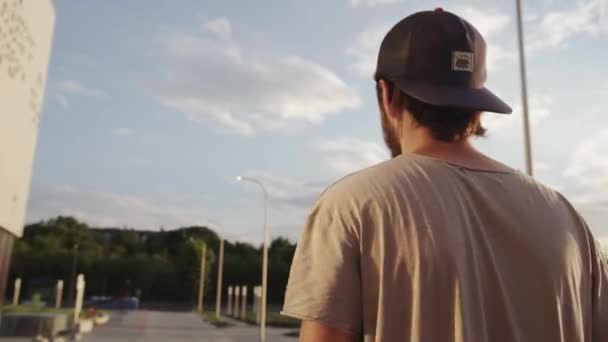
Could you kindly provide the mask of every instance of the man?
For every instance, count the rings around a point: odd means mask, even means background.
[[[423,341],[438,342],[513,341],[548,342],[608,341],[608,269],[589,230],[572,206],[559,194],[523,174],[480,153],[471,144],[471,137],[485,134],[480,119],[481,111],[510,113],[512,109],[483,86],[486,77],[484,40],[476,29],[460,17],[440,9],[411,15],[392,28],[383,41],[380,49],[376,75],[377,92],[385,140],[394,159],[346,177],[326,190],[311,212],[294,257],[283,313],[303,320],[300,341]]]

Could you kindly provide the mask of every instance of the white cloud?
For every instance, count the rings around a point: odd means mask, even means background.
[[[57,102],[61,107],[66,108],[70,108],[70,103],[69,98],[77,96],[84,97],[102,98],[107,96],[107,94],[100,90],[92,88],[86,86],[80,82],[75,80],[65,80],[54,83],[50,90],[51,95]]]
[[[534,164],[534,170],[538,172],[545,173],[553,170],[554,169],[553,165],[547,162],[539,161],[535,161]]]
[[[404,0],[351,0],[351,5],[355,7],[360,7],[358,6],[365,7],[374,7],[384,5],[394,4],[404,2]]]
[[[503,32],[508,28],[511,21],[510,17],[493,11],[487,11],[472,7],[464,7],[455,9],[454,13],[464,18],[477,28],[487,41],[487,66],[489,70],[495,70],[503,63],[515,61],[517,56],[515,52],[502,46],[496,42],[496,36]],[[377,56],[382,40],[393,24],[385,23],[381,23],[368,28],[357,35],[353,44],[347,49],[347,53],[353,57],[352,68],[364,77],[372,77],[375,70],[377,60]]]
[[[509,25],[511,20],[509,16],[490,11],[486,11],[472,7],[462,7],[454,11],[454,13],[465,19],[475,27],[482,35],[487,40],[494,37],[504,31]]]
[[[216,19],[208,20],[205,24],[205,28],[215,34],[219,37],[223,39],[230,39],[232,32],[232,27],[230,22],[226,17],[214,18]]]
[[[317,147],[324,155],[323,159],[331,169],[341,174],[348,174],[379,163],[389,159],[389,155],[386,148],[379,144],[374,142],[364,141],[352,138],[338,138],[340,139],[325,140],[321,141]]]
[[[471,7],[464,7],[453,11],[458,15],[464,18],[475,27],[480,32],[487,42],[487,51],[486,61],[488,70],[492,71],[497,69],[504,63],[509,63],[515,61],[517,56],[516,52],[511,49],[506,48],[496,42],[496,36],[502,33],[509,27],[511,21],[510,16],[491,11],[486,11]]]
[[[103,97],[107,95],[104,92],[96,89],[90,88],[86,86],[80,82],[75,80],[65,80],[57,83],[56,86],[56,90],[60,93],[66,95],[71,95],[91,97]]]
[[[531,96],[529,104],[530,112],[530,122],[532,125],[536,125],[543,120],[551,116],[551,108],[553,103],[553,99],[551,95],[545,94],[539,94]],[[524,111],[518,107],[515,108],[519,112]]]
[[[228,110],[208,102],[203,99],[198,99],[193,96],[174,94],[166,96],[160,95],[162,103],[166,106],[173,109],[184,113],[187,119],[193,122],[204,125],[210,123],[214,123],[219,126],[219,130],[224,131],[233,132],[245,136],[250,136],[254,134],[254,129],[251,123],[237,118]]]
[[[533,12],[529,10],[528,10],[523,13],[523,17],[524,25],[529,24],[527,23],[532,23],[540,19],[541,18],[541,14],[537,12]]]
[[[484,114],[482,120],[484,125],[489,131],[489,135],[506,135],[511,134],[513,128],[520,128],[523,124],[523,111],[520,102],[517,102],[517,104],[513,109],[513,114],[507,115],[488,113]],[[553,98],[547,94],[537,94],[529,97],[529,107],[530,123],[533,127],[542,121],[551,116],[551,109],[553,102]]]
[[[131,129],[127,128],[116,128],[112,130],[112,133],[117,136],[128,136],[132,135],[133,131]]]
[[[502,46],[490,43],[487,46],[486,64],[489,71],[493,71],[499,69],[503,64],[507,63],[511,63],[517,60],[517,53],[512,50],[502,47]]]
[[[65,96],[61,94],[55,94],[55,98],[61,107],[66,108],[70,107],[69,106],[68,100],[67,100],[66,96]]]
[[[164,35],[161,39],[165,59],[161,68],[164,79],[154,81],[153,91],[164,105],[183,113],[193,122],[212,126],[221,131],[250,135],[261,129],[270,130],[293,124],[320,124],[329,115],[360,106],[361,100],[357,93],[334,73],[321,65],[297,56],[242,48],[239,44],[231,40],[218,40],[211,37],[180,33]]]
[[[608,97],[608,82],[606,82],[606,83],[602,85],[597,89],[592,92],[597,96],[606,97]]]
[[[287,206],[295,208],[309,208],[319,196],[329,182],[308,182],[296,179],[274,175],[268,172],[251,170],[244,173],[245,176],[259,180],[265,187],[272,203],[283,206]]]
[[[608,194],[604,191],[596,191],[599,189],[608,189],[608,157],[608,128],[605,128],[596,135],[589,138],[581,142],[574,151],[570,160],[568,166],[564,172],[564,176],[573,179],[580,185],[594,190],[597,195],[605,197],[608,202]]]
[[[269,172],[254,170],[247,171],[242,175],[257,179],[263,183],[268,192],[271,202],[276,206],[300,210],[310,208],[323,191],[333,182],[346,174],[354,172],[389,159],[389,155],[386,149],[380,144],[352,138],[340,138],[336,139],[326,139],[315,143],[312,147],[320,152],[323,160],[329,168],[335,172],[335,176],[319,181],[310,181],[277,175]]]
[[[580,210],[590,226],[598,236],[608,237],[608,227],[605,222],[608,222],[608,187],[608,161],[606,157],[608,154],[608,127],[601,130],[596,134],[581,142],[573,152],[564,173],[564,178],[574,184],[574,189],[569,192],[569,198],[576,207]]]
[[[167,227],[175,227],[198,224],[207,224],[207,219],[201,215],[200,210],[188,209],[181,207],[174,207],[152,201],[138,196],[117,194],[115,193],[80,189],[69,186],[45,185],[34,184],[31,191],[27,218],[29,222],[43,220],[60,215],[71,215],[94,226],[109,227],[121,227],[126,226],[141,229],[158,229],[161,225]]]
[[[528,47],[533,52],[545,48],[552,48],[564,46],[568,39],[582,34],[585,35],[596,36],[608,30],[608,23],[606,20],[606,14],[608,14],[608,1],[604,0],[590,0],[586,1],[578,1],[573,9],[554,11],[545,14],[538,25],[533,29]]]
[[[378,53],[382,40],[391,28],[391,24],[379,24],[363,31],[358,34],[353,45],[347,49],[347,53],[352,56],[354,60],[351,67],[362,76],[371,78],[372,77],[376,67]]]

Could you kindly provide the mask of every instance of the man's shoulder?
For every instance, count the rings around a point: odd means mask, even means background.
[[[525,188],[529,191],[536,191],[540,193],[546,197],[556,201],[559,201],[570,206],[569,202],[559,191],[557,187],[547,184],[540,180],[532,176],[526,174],[522,172],[518,172],[514,174],[517,179],[518,184],[521,188]]]
[[[341,197],[349,197],[366,198],[391,189],[395,187],[396,178],[408,174],[407,170],[413,166],[412,161],[395,158],[374,165],[352,173],[345,176],[326,188],[322,196],[332,198]]]
[[[398,157],[366,168],[348,175],[338,180],[325,189],[321,197],[336,200],[343,200],[350,197],[358,199],[375,198],[399,188],[406,196],[410,187],[418,188],[433,185],[436,189],[438,184],[452,184],[459,178],[454,173],[459,167],[449,163],[426,158],[410,157]],[[487,176],[479,178],[488,180],[487,175],[494,175],[504,181],[504,176],[508,175],[510,187],[519,189],[519,191],[541,193],[546,199],[563,202],[569,205],[567,199],[551,186],[544,183],[517,170],[506,168],[504,172],[482,172]]]

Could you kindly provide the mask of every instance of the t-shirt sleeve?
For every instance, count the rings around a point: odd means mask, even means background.
[[[337,200],[335,196],[322,196],[309,215],[303,232],[298,242],[291,268],[282,314],[300,319],[317,321],[332,327],[356,334],[361,333],[361,291],[360,254],[357,213],[348,199]]]
[[[592,271],[593,287],[592,291],[593,305],[593,319],[592,323],[593,341],[608,341],[608,261],[605,253],[598,242],[592,239]]]

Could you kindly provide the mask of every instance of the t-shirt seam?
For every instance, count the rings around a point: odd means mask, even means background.
[[[430,157],[411,153],[401,155],[405,158],[410,158],[411,161],[416,159],[421,160],[425,160],[434,162],[448,165],[455,168],[468,170],[469,171],[481,173],[501,174],[510,175],[521,175],[521,172],[515,169],[507,170],[494,170],[478,168],[467,166],[444,160],[437,158]]]

